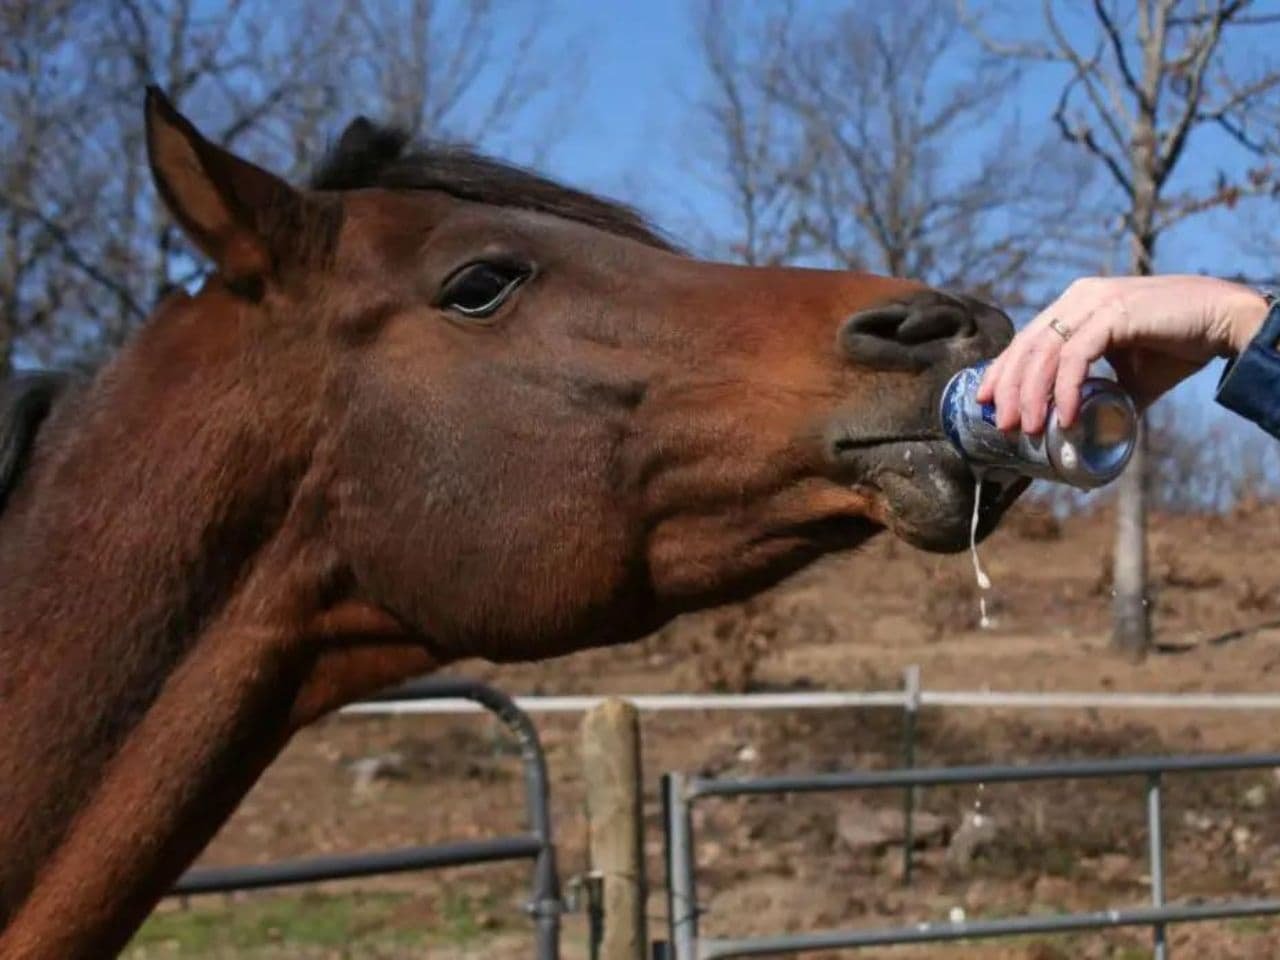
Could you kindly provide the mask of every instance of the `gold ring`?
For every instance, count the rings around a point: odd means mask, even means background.
[[[1065,342],[1071,338],[1072,334],[1072,330],[1063,322],[1059,319],[1055,317],[1050,320],[1048,326]]]

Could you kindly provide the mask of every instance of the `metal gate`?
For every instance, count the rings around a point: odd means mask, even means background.
[[[1157,960],[1167,960],[1166,924],[1280,914],[1280,899],[1226,901],[1203,904],[1166,904],[1162,828],[1162,780],[1166,774],[1280,768],[1280,753],[1132,758],[1019,766],[979,766],[725,779],[667,774],[662,779],[664,838],[667,871],[669,942],[663,949],[668,960],[719,960],[723,958],[800,953],[812,950],[937,942],[1108,929],[1123,926],[1151,926],[1153,933],[1153,952]],[[1152,905],[1087,913],[1018,917],[968,922],[924,922],[894,928],[848,929],[737,939],[700,937],[691,807],[697,800],[714,797],[895,788],[908,790],[929,786],[1131,776],[1145,778]]]
[[[531,895],[525,909],[535,920],[537,960],[558,960],[562,904],[548,804],[548,780],[543,750],[531,719],[505,694],[482,683],[460,678],[429,678],[410,683],[378,696],[375,700],[403,700],[460,698],[474,701],[493,713],[516,738],[520,747],[525,782],[528,831],[516,836],[286,861],[267,864],[191,870],[180,879],[170,895],[185,896],[282,886],[499,861],[532,860]]]

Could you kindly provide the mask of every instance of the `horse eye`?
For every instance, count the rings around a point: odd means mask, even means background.
[[[529,275],[528,269],[522,266],[491,262],[474,262],[459,269],[446,280],[437,299],[437,305],[472,319],[487,318],[497,311],[512,293]]]

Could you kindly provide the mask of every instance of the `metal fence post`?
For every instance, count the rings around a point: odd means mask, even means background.
[[[1161,775],[1157,772],[1150,774],[1147,780],[1147,806],[1149,841],[1149,864],[1152,892],[1152,904],[1157,909],[1163,908],[1165,901],[1165,879],[1164,875],[1161,786]],[[1153,960],[1168,960],[1165,924],[1158,922],[1153,925]]]
[[[672,773],[662,777],[663,810],[665,821],[664,837],[667,869],[668,919],[672,960],[697,960],[698,916],[695,888],[693,843],[689,804],[685,794],[685,778],[682,774]]]
[[[912,664],[904,669],[904,703],[903,766],[908,770],[914,768],[916,725],[920,701],[920,666]],[[904,789],[903,802],[904,824],[903,859],[903,884],[908,887],[912,881],[914,834],[913,824],[915,787],[909,786]]]
[[[600,954],[603,938],[605,908],[604,903],[602,877],[591,873],[582,878],[582,888],[585,892],[588,926],[588,948],[589,960],[601,960]]]
[[[478,702],[494,714],[514,737],[519,745],[525,774],[526,802],[530,832],[541,841],[541,849],[534,860],[531,897],[526,910],[535,920],[535,949],[538,960],[553,960],[559,956],[561,897],[550,813],[549,786],[545,757],[533,721],[504,693],[467,678],[433,678],[429,682],[436,695],[449,692]]]

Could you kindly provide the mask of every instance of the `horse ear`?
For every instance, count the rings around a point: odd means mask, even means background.
[[[263,283],[292,249],[305,204],[303,196],[279,178],[205,139],[156,86],[147,87],[145,113],[148,157],[156,185],[167,207],[192,241],[215,263],[233,289],[260,291]]]

